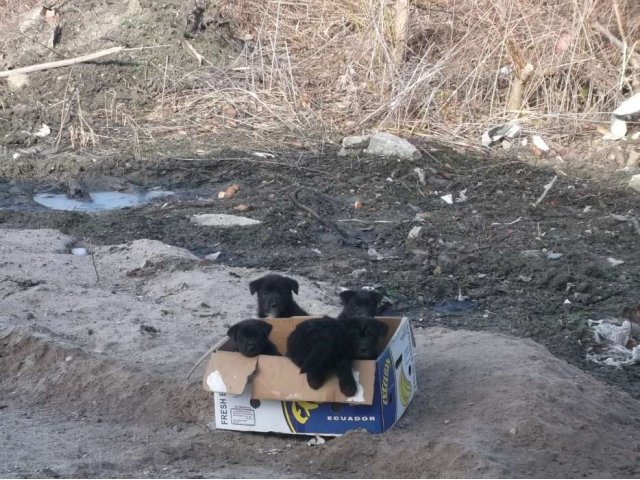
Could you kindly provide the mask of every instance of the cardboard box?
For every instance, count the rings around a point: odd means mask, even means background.
[[[385,339],[381,339],[381,352],[376,360],[354,361],[353,366],[358,392],[349,399],[340,392],[337,376],[330,378],[321,389],[313,390],[308,386],[306,376],[286,357],[260,355],[251,359],[233,351],[233,342],[228,338],[210,357],[203,380],[204,389],[214,393],[215,426],[219,429],[313,435],[340,435],[350,430],[363,428],[372,433],[381,433],[393,426],[406,410],[417,389],[413,350],[415,345],[408,318],[377,317],[391,327]],[[286,338],[298,323],[312,317],[295,317],[293,318],[267,320],[274,326],[269,337],[282,353],[286,352]]]

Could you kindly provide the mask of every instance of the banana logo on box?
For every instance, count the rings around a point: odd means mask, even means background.
[[[388,405],[389,401],[389,377],[391,369],[392,364],[392,360],[389,356],[385,361],[383,369],[383,375],[381,388],[382,398],[383,405]]]
[[[408,405],[411,398],[413,387],[412,382],[406,377],[405,372],[403,367],[401,365],[400,370],[401,370],[400,379],[399,393],[402,406],[406,408]]]
[[[319,404],[317,403],[302,401],[294,401],[290,402],[281,402],[283,413],[290,430],[293,432],[297,431],[296,426],[306,424],[312,415],[312,411],[318,408]]]

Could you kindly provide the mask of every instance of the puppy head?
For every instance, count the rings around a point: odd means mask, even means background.
[[[252,357],[259,355],[263,352],[268,341],[268,336],[272,329],[272,325],[262,320],[257,320],[251,319],[242,321],[229,328],[227,334],[235,343],[239,352],[245,356]]]
[[[377,358],[378,353],[377,348],[377,344],[380,338],[386,336],[389,328],[385,323],[370,317],[348,317],[341,320],[352,340],[354,347],[354,359],[371,360]]]
[[[340,293],[340,298],[344,307],[341,316],[358,317],[374,317],[377,312],[377,307],[383,296],[378,292],[374,290],[367,290],[361,289],[356,291],[352,290],[347,290]]]
[[[271,274],[253,281],[249,284],[251,295],[258,293],[258,315],[261,317],[277,318],[282,317],[293,302],[292,292],[297,294],[299,287],[298,282],[290,278],[275,274]]]

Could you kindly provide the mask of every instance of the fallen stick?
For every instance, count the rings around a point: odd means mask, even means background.
[[[198,63],[199,67],[200,66],[204,63],[208,65],[212,65],[205,57],[195,50],[195,49],[192,45],[188,40],[182,40],[181,43],[186,49],[189,52],[197,59]]]
[[[40,64],[10,70],[0,71],[0,78],[7,77],[17,74],[25,74],[50,69],[63,67],[90,61],[99,58],[117,53],[123,51],[125,47],[119,46],[75,58]]]
[[[206,358],[208,356],[219,348],[225,343],[226,343],[229,338],[225,336],[219,341],[214,345],[207,350],[191,369],[186,378],[188,380],[193,373],[196,369]]]
[[[557,175],[553,177],[553,178],[549,183],[544,186],[544,190],[541,196],[537,199],[535,203],[531,203],[533,207],[537,207],[543,200],[547,195],[549,191],[553,186],[557,180],[558,176]]]
[[[627,51],[628,47],[627,44],[619,39],[611,32],[604,26],[598,22],[593,23],[593,28],[607,38],[610,42],[613,45],[620,49],[625,55],[629,55],[629,62],[633,68],[640,68],[640,55],[632,51],[630,52]]]

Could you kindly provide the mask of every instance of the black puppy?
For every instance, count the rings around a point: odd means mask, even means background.
[[[314,389],[319,389],[331,374],[337,374],[339,381],[340,389],[345,396],[352,397],[357,392],[357,386],[351,369],[352,359],[375,359],[377,355],[377,342],[380,337],[386,335],[389,326],[373,318],[361,317],[351,317],[338,321],[326,316],[301,322],[287,338],[287,355],[300,369],[300,373],[306,373],[309,386]]]
[[[249,285],[251,296],[257,292],[258,296],[258,317],[263,318],[284,318],[296,316],[304,316],[308,315],[293,299],[292,292],[298,293],[299,286],[297,281],[290,278],[275,274],[270,274],[256,280],[252,281]]]
[[[358,289],[360,290],[347,290],[340,293],[340,298],[343,305],[343,309],[338,318],[340,320],[346,317],[356,317],[360,316],[369,317],[375,317],[378,309],[378,305],[382,299],[382,295],[378,291],[372,290]]]
[[[260,355],[281,355],[274,344],[268,338],[273,326],[263,320],[250,319],[244,320],[230,327],[227,334],[234,342],[239,352],[243,355],[249,357],[254,357]]]

